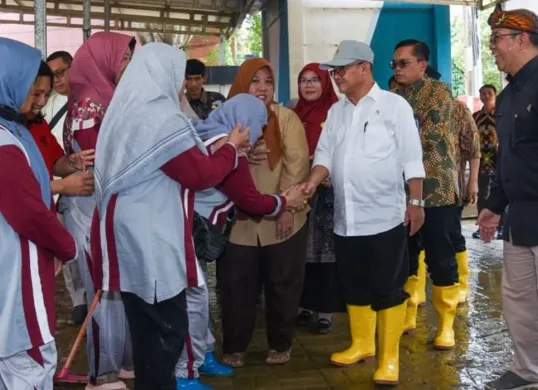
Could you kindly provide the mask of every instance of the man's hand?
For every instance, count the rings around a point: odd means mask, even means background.
[[[423,208],[419,206],[408,204],[407,209],[405,215],[404,226],[410,226],[409,231],[409,235],[412,236],[418,232],[424,223],[425,216]]]
[[[249,163],[253,165],[260,165],[262,161],[266,160],[268,158],[267,156],[270,151],[270,150],[260,145],[260,142],[256,142],[247,155]]]
[[[480,234],[480,239],[487,243],[491,242],[496,236],[500,220],[500,215],[494,213],[488,209],[483,209],[480,213],[478,217],[477,224],[479,226]]]
[[[478,184],[477,180],[469,180],[469,181],[466,188],[466,198],[471,204],[475,204],[477,202],[478,192]]]
[[[78,171],[62,179],[62,187],[61,194],[77,196],[90,196],[94,191],[94,180],[93,173],[87,172]]]
[[[316,191],[317,187],[312,181],[306,181],[308,182],[304,182],[297,185],[298,189],[302,191],[307,197],[312,197]]]
[[[291,234],[293,229],[294,219],[294,215],[290,212],[286,211],[281,215],[277,221],[277,225],[276,238],[282,240],[287,239]]]

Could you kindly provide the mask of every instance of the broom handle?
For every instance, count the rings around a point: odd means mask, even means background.
[[[71,364],[75,357],[81,343],[85,335],[87,327],[87,324],[95,309],[100,299],[103,291],[99,289],[96,294],[88,310],[88,312],[80,329],[76,339],[73,346],[63,367],[65,370],[69,370]]]

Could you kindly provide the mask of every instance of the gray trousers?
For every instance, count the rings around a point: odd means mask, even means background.
[[[64,264],[62,268],[62,272],[67,290],[72,301],[73,307],[86,304],[86,298],[83,280],[81,274],[79,270],[78,262],[75,260]],[[57,214],[61,222],[64,223],[64,219],[62,214]]]
[[[121,368],[132,370],[133,366],[132,347],[129,329],[120,293],[114,293],[104,292],[88,324],[87,331],[87,356],[90,380],[98,384],[113,382],[118,380],[118,375]],[[68,211],[64,212],[65,226],[75,240],[79,249],[77,256],[77,262],[84,285],[87,300],[91,303],[96,293],[89,269],[86,255],[89,251],[89,247],[87,233],[89,226],[87,230],[77,224]]]
[[[209,297],[207,284],[200,287],[186,288],[186,302],[189,325],[189,330],[186,337],[185,346],[176,367],[176,377],[193,379],[199,377],[198,369],[204,362],[206,353],[214,351],[215,345],[215,339],[211,330],[211,322],[209,312]],[[207,283],[207,266],[204,261],[199,261],[202,269]]]
[[[7,358],[0,358],[0,390],[53,390],[53,377],[56,370],[57,358],[57,354],[55,342],[53,341],[40,347],[27,351],[20,352]]]
[[[504,260],[502,280],[502,293],[504,317],[509,329],[514,345],[514,357],[512,371],[524,379],[533,382],[538,382],[538,247],[527,247],[517,246],[505,241],[504,246]]]

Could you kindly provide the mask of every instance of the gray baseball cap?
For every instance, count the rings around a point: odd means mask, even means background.
[[[374,58],[374,54],[370,47],[365,43],[353,40],[345,40],[340,43],[332,61],[320,64],[320,68],[326,70],[334,67],[345,66],[357,61],[364,61],[373,64]]]

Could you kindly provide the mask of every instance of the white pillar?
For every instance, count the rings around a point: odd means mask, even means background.
[[[34,30],[35,42],[35,47],[41,51],[43,60],[47,58],[47,19],[46,0],[34,0],[34,20],[35,26]]]
[[[83,0],[83,36],[84,42],[90,37],[91,33],[91,0]]]

